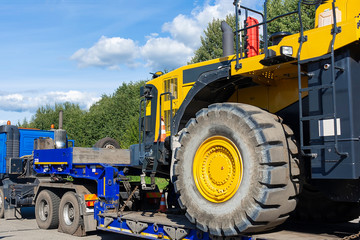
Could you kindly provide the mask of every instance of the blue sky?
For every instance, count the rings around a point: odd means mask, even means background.
[[[48,104],[52,106],[56,103],[68,101],[77,103],[85,110],[104,94],[111,94],[124,82],[150,79],[149,72],[180,67],[189,61],[200,44],[200,38],[209,21],[215,18],[223,18],[228,14],[233,12],[232,0],[177,0],[173,1],[157,0],[149,1],[97,0],[1,0],[0,6],[0,125],[10,119],[14,125],[25,118],[29,120],[39,106]],[[261,9],[262,0],[242,0],[244,5]]]

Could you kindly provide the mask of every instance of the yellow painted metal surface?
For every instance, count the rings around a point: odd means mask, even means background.
[[[334,3],[338,11],[336,14],[337,14],[337,19],[341,18],[341,21],[348,21],[359,16],[359,9],[360,9],[359,5],[360,5],[358,0],[338,0]],[[319,18],[320,20],[323,15],[329,15],[327,14],[323,14],[326,13],[331,12],[332,8],[332,1],[328,1],[318,7],[316,12],[315,27],[319,27]],[[338,16],[339,11],[340,12],[340,16]]]
[[[214,136],[204,141],[196,152],[193,164],[193,175],[197,187],[202,196],[209,201],[216,203],[224,202],[230,199],[236,192],[240,185],[243,172],[243,166],[240,152],[232,141],[222,136]]]
[[[65,162],[36,162],[33,164],[38,165],[66,165],[69,163]]]
[[[233,102],[244,103],[258,107],[269,111],[273,113],[277,112],[294,103],[298,101],[298,82],[297,77],[288,79],[284,78],[277,77],[273,80],[269,81],[269,84],[266,85],[264,84],[252,87],[240,89],[237,89],[234,93],[228,100],[228,102]],[[302,87],[307,87],[307,83],[305,77],[302,82]],[[308,94],[303,92],[302,97],[304,97]]]

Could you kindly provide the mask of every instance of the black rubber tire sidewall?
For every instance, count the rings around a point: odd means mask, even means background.
[[[97,148],[105,148],[109,145],[113,146],[116,149],[120,149],[120,146],[118,142],[114,139],[109,137],[104,137],[106,138],[101,139],[94,144],[94,147]]]
[[[224,103],[211,105],[208,109],[204,109],[198,112],[195,119],[191,119],[186,126],[179,139],[181,147],[176,150],[174,169],[175,182],[174,183],[176,192],[180,195],[179,204],[186,211],[186,215],[191,222],[196,224],[197,228],[216,236],[229,236],[236,235],[240,232],[264,231],[272,228],[286,220],[288,213],[295,208],[296,200],[289,200],[289,197],[294,195],[290,185],[289,154],[285,133],[279,120],[273,115],[255,107],[243,104]],[[225,137],[232,141],[241,154],[243,169],[242,181],[237,191],[229,200],[219,203],[210,202],[203,197],[197,188],[193,174],[193,160],[200,145],[209,138],[217,135]]]
[[[59,224],[62,231],[68,234],[72,235],[77,231],[79,227],[82,227],[83,221],[82,217],[80,214],[80,204],[74,192],[66,192],[61,199],[60,203],[59,212]],[[65,205],[70,202],[74,208],[74,219],[71,225],[67,225],[64,219],[64,218],[63,214]]]
[[[2,187],[0,187],[0,197],[2,200],[2,202],[0,208],[0,219],[3,218],[4,218],[5,207],[5,203],[4,192]]]
[[[58,215],[60,199],[56,194],[48,190],[42,190],[37,197],[35,205],[35,213],[36,221],[40,229],[53,229],[58,227],[59,221],[59,215]],[[40,202],[44,200],[45,200],[49,206],[49,213],[47,218],[45,221],[41,220],[39,213],[40,209]]]

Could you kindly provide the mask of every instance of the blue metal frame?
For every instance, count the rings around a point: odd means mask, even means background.
[[[101,230],[113,232],[147,239],[171,239],[169,235],[164,231],[164,225],[153,223],[147,223],[148,227],[144,230],[137,234],[132,231],[127,224],[127,220],[120,217],[116,219],[107,226],[105,228],[104,221],[105,223],[105,218],[101,216],[101,212],[97,212],[98,229]],[[201,232],[195,229],[191,229],[189,233],[183,240],[206,240],[210,239],[209,234]],[[244,240],[252,238],[245,237]],[[203,236],[200,238],[198,237]]]
[[[129,165],[112,165],[99,163],[79,164],[72,164],[73,148],[66,148],[63,149],[34,150],[34,163],[33,168],[37,174],[50,174],[70,176],[74,178],[79,178],[92,180],[97,182],[97,193],[98,197],[106,200],[100,204],[102,205],[97,205],[100,211],[104,212],[108,209],[113,209],[117,207],[115,204],[119,199],[119,193],[120,187],[117,178],[120,175],[124,175],[123,168]]]

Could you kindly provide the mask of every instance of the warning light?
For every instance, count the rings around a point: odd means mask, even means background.
[[[11,125],[11,121],[8,120],[7,123],[7,125]]]
[[[55,125],[53,124],[51,124],[51,129],[55,129]]]

